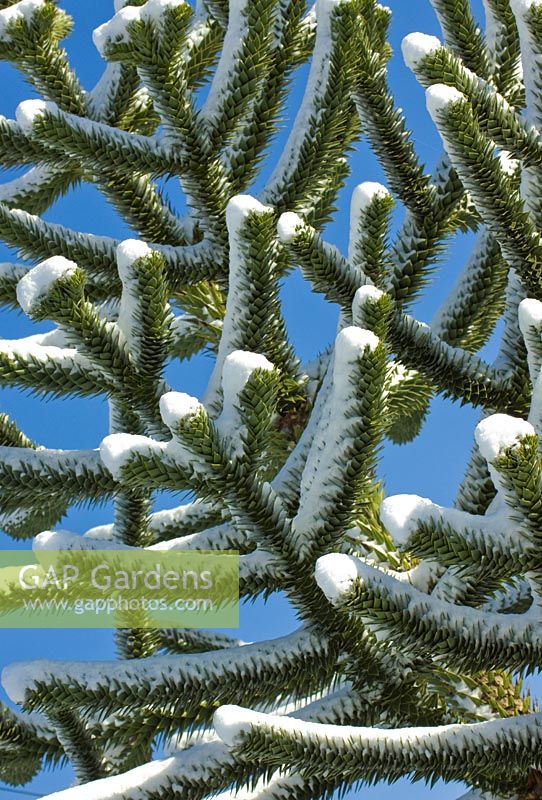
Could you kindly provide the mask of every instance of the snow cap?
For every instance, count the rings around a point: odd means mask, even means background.
[[[517,418],[504,414],[494,414],[481,421],[475,429],[475,437],[481,453],[488,462],[494,461],[504,449],[516,446],[520,439],[528,435],[534,435],[535,431],[532,425],[524,419]]]
[[[388,190],[384,185],[377,182],[368,181],[358,184],[354,189],[352,195],[350,208],[351,222],[357,221],[361,215],[373,202],[377,198],[382,199],[391,195]]]
[[[525,336],[530,328],[534,328],[538,330],[542,329],[542,302],[532,298],[527,298],[522,300],[518,308],[518,317],[520,329],[523,335]]]
[[[101,56],[104,56],[106,46],[110,41],[121,42],[129,42],[129,36],[127,30],[127,24],[141,19],[141,7],[126,6],[121,8],[110,20],[97,27],[93,32],[92,37],[94,44]]]
[[[121,280],[128,276],[130,272],[130,268],[133,263],[139,259],[151,255],[153,251],[145,242],[135,239],[128,239],[123,241],[117,246],[116,253],[116,257],[119,274]]]
[[[1,674],[1,680],[3,688],[10,699],[21,706],[24,702],[27,688],[34,683],[34,671],[33,666],[36,662],[15,662],[4,668]]]
[[[104,438],[99,447],[100,456],[103,463],[107,470],[111,473],[115,480],[121,480],[122,476],[122,471],[125,465],[134,454],[138,453],[150,455],[153,451],[161,453],[165,446],[149,437],[138,435],[133,435],[125,433],[111,434]]]
[[[251,726],[260,723],[266,719],[266,715],[235,705],[225,705],[218,708],[215,712],[213,718],[213,723],[216,733],[227,746],[231,747],[235,745],[240,735],[249,731]]]
[[[401,48],[404,61],[406,65],[410,70],[415,71],[416,65],[426,56],[442,47],[442,43],[437,37],[418,32],[414,32],[404,37],[401,44]]]
[[[180,6],[186,4],[184,0],[148,0],[144,5],[140,7],[142,20],[149,21],[152,19],[159,19],[160,17],[167,9]]]
[[[335,359],[336,365],[338,361],[342,364],[351,363],[357,359],[367,348],[373,352],[379,344],[379,338],[372,332],[356,326],[348,326],[340,331],[335,340]]]
[[[35,536],[32,543],[32,547],[33,551],[60,551],[71,550],[82,551],[89,550],[93,548],[92,540],[88,541],[85,537],[66,530],[59,530],[57,531],[45,531]],[[114,547],[118,549],[119,543],[114,541]],[[99,549],[95,544],[93,549]]]
[[[68,549],[65,545],[74,534],[67,531],[59,530],[61,531],[42,531],[35,536],[32,541],[32,551],[45,551],[61,549]],[[60,543],[63,547],[58,547]]]
[[[161,417],[165,424],[173,431],[180,421],[187,417],[192,416],[203,408],[201,402],[196,398],[186,393],[172,391],[162,395],[159,402]]]
[[[375,286],[370,284],[368,284],[359,288],[355,293],[352,305],[352,311],[355,318],[363,308],[367,302],[376,301],[380,299],[384,294],[382,290]]]
[[[358,577],[357,560],[353,557],[345,554],[337,553],[332,553],[319,558],[316,562],[315,573],[315,578],[318,585],[332,605],[339,603],[342,597],[349,593],[353,583]]]
[[[223,365],[222,374],[222,382],[225,404],[228,403],[236,404],[240,395],[252,373],[257,369],[261,369],[267,371],[272,371],[274,368],[273,364],[264,356],[260,354],[246,351],[237,350],[230,353],[226,358]]]
[[[292,241],[295,237],[297,229],[305,224],[302,218],[297,214],[293,212],[284,212],[279,218],[277,225],[277,234],[280,241],[286,244]]]
[[[229,201],[226,208],[226,219],[228,231],[232,234],[237,234],[249,214],[253,213],[262,214],[272,210],[270,206],[264,205],[255,198],[250,195],[239,194],[233,197]]]
[[[464,99],[464,95],[453,87],[448,86],[444,84],[436,84],[429,87],[426,91],[426,102],[427,108],[432,118],[435,119],[438,113],[452,103]]]
[[[25,313],[30,314],[37,303],[43,300],[55,282],[74,273],[78,269],[77,264],[61,256],[54,256],[40,263],[20,279],[17,285],[16,293],[18,302]]]
[[[21,0],[0,11],[0,37],[4,34],[8,26],[17,20],[31,20],[36,10],[44,5],[44,0]]]
[[[431,499],[408,494],[389,496],[380,505],[380,519],[393,538],[395,543],[400,547],[406,546],[409,538],[415,530],[420,521],[429,516],[428,512],[436,508]]]
[[[21,102],[16,109],[16,119],[19,125],[25,133],[31,133],[36,117],[43,116],[44,112],[56,113],[58,110],[56,103],[39,99],[30,99]]]

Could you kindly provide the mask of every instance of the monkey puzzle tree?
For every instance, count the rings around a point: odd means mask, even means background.
[[[0,237],[26,260],[0,268],[0,302],[57,326],[48,333],[0,343],[0,382],[52,396],[108,396],[112,431],[95,451],[62,451],[39,448],[5,415],[0,418],[1,527],[15,538],[34,538],[35,549],[139,548],[178,551],[239,550],[241,596],[284,592],[300,619],[296,633],[251,645],[209,630],[120,628],[117,662],[30,662],[5,669],[3,686],[23,710],[0,709],[0,778],[15,785],[26,782],[46,763],[72,762],[80,785],[55,795],[60,800],[153,800],[169,798],[316,798],[355,783],[400,778],[462,780],[476,796],[538,798],[542,784],[542,719],[521,687],[521,674],[541,665],[542,419],[542,4],[536,0],[486,0],[486,31],[482,34],[466,0],[433,0],[444,40],[414,33],[403,42],[405,62],[427,89],[428,107],[445,147],[433,175],[427,173],[387,83],[389,10],[372,0],[319,0],[313,9],[300,0],[225,0],[116,2],[114,17],[94,32],[94,42],[109,65],[93,92],[83,90],[61,46],[71,20],[52,0],[0,0],[0,55],[13,63],[44,98],[21,103],[16,120],[0,119],[0,160],[4,167],[27,165],[28,172],[0,188]],[[377,457],[384,438],[403,444],[417,435],[435,393],[479,408],[481,416],[469,465],[453,509],[414,496],[384,497]],[[299,269],[313,289],[341,308],[336,341],[313,362],[301,364],[289,340],[280,301],[281,281],[291,269]],[[127,242],[77,232],[39,217],[58,196],[80,181],[93,182],[136,232]],[[348,255],[328,244],[322,234],[348,172],[347,154],[360,136],[368,137],[388,184],[361,183],[352,194]],[[408,314],[453,234],[476,231],[474,248],[453,289],[429,327]],[[278,126],[293,70],[310,59],[310,73],[287,142],[257,199],[249,193]],[[215,368],[202,401],[167,386],[164,366],[206,349],[215,354]],[[114,498],[113,523],[78,535],[54,529],[72,504]],[[191,491],[192,501],[168,511],[153,511],[153,497],[162,491]],[[186,197],[188,216],[177,217],[165,193],[163,177],[178,179]],[[505,321],[498,358],[490,365],[477,356],[501,318]],[[399,225],[391,219],[397,204],[405,214]]]

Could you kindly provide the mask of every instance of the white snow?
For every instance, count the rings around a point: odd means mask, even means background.
[[[263,205],[260,201],[250,195],[236,195],[229,200],[226,209],[226,219],[228,230],[231,236],[237,236],[240,230],[243,226],[250,213],[265,213],[272,210],[270,206]]]
[[[368,181],[360,183],[354,188],[351,199],[350,211],[351,219],[358,220],[364,211],[373,203],[375,199],[383,199],[390,196],[388,189],[384,185],[377,182]]]
[[[60,550],[65,551],[116,550],[123,550],[134,549],[116,540],[95,538],[80,535],[64,530],[56,531],[45,531],[35,536],[32,543],[32,547],[34,551],[56,551]]]
[[[542,303],[536,299],[526,298],[519,303],[518,314],[519,326],[526,345],[530,378],[534,389],[539,382],[542,365]],[[537,417],[540,422],[540,402],[542,398],[539,391],[540,387],[537,387],[537,391],[533,393],[529,421],[533,421],[531,417]],[[538,429],[537,433],[542,433]]]
[[[114,525],[112,523],[95,526],[87,530],[82,536],[86,539],[101,541],[106,541],[114,539]]]
[[[11,359],[18,361],[30,359],[35,363],[40,362],[45,365],[53,361],[67,370],[79,372],[83,370],[97,379],[103,377],[97,368],[85,357],[79,353],[73,348],[67,347],[62,333],[56,329],[46,334],[38,334],[14,340],[0,340],[0,354],[4,355]]]
[[[116,253],[117,264],[120,278],[125,279],[131,275],[130,268],[134,262],[141,258],[147,257],[152,254],[151,248],[143,241],[135,239],[128,239],[123,241],[117,246]]]
[[[7,27],[18,20],[30,21],[36,10],[44,5],[45,0],[20,0],[20,1],[0,11],[0,34],[5,40],[10,41],[5,35]]]
[[[349,592],[353,583],[358,577],[357,559],[351,556],[340,553],[332,553],[319,558],[316,562],[315,571],[315,579],[318,585],[332,605],[340,602],[341,598]]]
[[[535,360],[528,351],[528,359],[532,376],[537,368],[537,376],[533,383],[533,387],[530,410],[528,420],[533,426],[539,438],[542,437],[542,370],[537,359],[535,368],[531,369],[532,363]]]
[[[104,438],[99,447],[99,454],[104,465],[116,480],[121,480],[122,476],[122,471],[124,467],[134,454],[138,453],[143,455],[162,454],[165,446],[163,444],[145,436],[126,434],[128,433],[114,433]]]
[[[54,102],[37,99],[30,99],[20,102],[16,109],[16,120],[23,131],[28,134],[32,132],[34,122],[36,117],[41,116],[47,112],[54,114],[58,111],[58,106]]]
[[[0,446],[0,472],[4,465],[15,471],[22,472],[32,471],[38,478],[49,477],[51,472],[61,473],[67,470],[73,471],[79,476],[92,471],[101,471],[98,450],[72,450],[50,449],[41,447],[34,449],[23,447]]]
[[[354,319],[358,317],[364,306],[368,302],[380,300],[384,293],[374,285],[367,284],[359,288],[356,292],[353,299],[352,308]]]
[[[169,528],[180,526],[188,522],[196,523],[201,519],[205,520],[206,516],[211,512],[212,508],[210,504],[198,500],[177,507],[154,512],[149,519],[149,527],[160,536]]]
[[[498,155],[499,164],[501,168],[507,175],[512,176],[514,175],[519,165],[519,161],[512,156],[509,152],[505,150],[501,150]]]
[[[141,14],[141,18],[146,21],[155,20],[159,20],[163,13],[168,9],[180,6],[185,4],[185,0],[148,0],[144,5],[140,7]]]
[[[430,512],[438,508],[430,499],[409,494],[403,494],[387,497],[380,506],[380,518],[382,522],[392,536],[396,544],[401,547],[405,545],[411,535],[422,520],[431,516]]]
[[[539,333],[542,329],[542,302],[531,298],[526,298],[519,303],[518,312],[519,325],[522,333],[525,336],[530,327],[535,328]]]
[[[114,15],[112,19],[96,28],[93,32],[92,39],[100,55],[104,56],[105,48],[108,42],[113,41],[117,43],[130,41],[127,29],[128,24],[141,19],[141,7],[136,7],[128,6],[122,8],[119,12]]]
[[[134,239],[128,239],[120,243],[116,250],[116,258],[118,271],[123,287],[117,321],[118,325],[135,357],[137,358],[139,347],[139,340],[133,329],[136,316],[138,302],[137,281],[132,268],[133,263],[139,259],[144,258],[152,254],[152,250],[145,242]]]
[[[442,47],[442,43],[437,37],[418,32],[414,32],[404,37],[401,44],[401,48],[405,64],[410,70],[414,71],[418,63],[426,56]]]
[[[186,393],[172,391],[162,395],[159,401],[161,417],[164,422],[171,430],[175,429],[180,421],[199,412],[203,407],[200,401],[196,398]]]
[[[542,0],[510,0],[510,5],[513,11],[516,16],[524,15],[529,12],[530,9],[542,4]]]
[[[255,725],[262,722],[263,714],[248,709],[233,705],[224,705],[217,709],[213,716],[213,724],[216,732],[220,738],[227,746],[231,747],[235,745],[237,740],[241,734],[248,731],[253,723]]]
[[[379,338],[371,331],[354,326],[349,326],[340,331],[335,340],[335,351],[334,380],[343,379],[350,376],[345,376],[345,371],[348,371],[348,366],[353,364],[367,349],[374,351],[377,347],[379,343]]]
[[[257,369],[271,372],[274,368],[273,364],[263,355],[246,351],[235,350],[225,358],[222,373],[223,403],[221,414],[216,421],[217,428],[222,436],[228,440],[233,454],[240,457],[242,453],[242,435],[244,431],[244,426],[241,422],[239,412],[240,396],[252,373]]]
[[[354,423],[353,407],[356,397],[357,388],[353,379],[359,369],[358,362],[367,352],[375,349],[380,341],[372,332],[352,326],[343,329],[336,337],[332,373],[328,372],[321,394],[323,403],[318,403],[317,427],[311,437],[309,449],[301,477],[299,510],[292,525],[292,543],[299,553],[306,553],[311,546],[316,532],[326,515],[326,507],[334,500],[340,467],[349,457],[349,450],[352,440],[352,427]]]
[[[179,755],[163,759],[154,760],[125,772],[78,785],[44,796],[41,800],[124,800],[128,797],[132,800],[145,800],[151,795],[156,797],[165,796],[172,791],[179,794],[186,793],[186,785],[196,785],[206,780],[207,770],[226,769],[231,766],[232,760],[223,742],[215,741],[195,746]]]
[[[40,263],[19,280],[16,291],[18,303],[27,314],[31,313],[33,307],[45,297],[56,281],[72,274],[78,269],[77,264],[61,256],[54,256]]]
[[[256,370],[272,371],[275,367],[265,356],[260,354],[246,351],[237,350],[230,353],[226,358],[224,362],[222,374],[222,382],[224,398],[224,405],[230,406],[231,408],[239,402],[239,397],[251,375]]]
[[[444,109],[450,104],[464,99],[464,95],[455,88],[442,84],[436,84],[429,87],[426,91],[426,103],[428,111],[435,122],[438,122],[438,113]]]
[[[280,241],[284,243],[289,243],[294,239],[298,228],[303,227],[305,223],[299,215],[293,212],[284,212],[279,218],[277,225],[277,234]]]
[[[504,414],[494,414],[481,421],[475,429],[475,437],[481,453],[488,462],[494,461],[504,449],[517,445],[522,437],[536,434],[533,426],[525,420]]]

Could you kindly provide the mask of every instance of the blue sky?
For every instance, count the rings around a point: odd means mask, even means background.
[[[460,480],[470,448],[477,415],[473,410],[436,399],[422,435],[415,443],[404,447],[386,446],[380,468],[388,493],[409,492],[432,497],[436,502],[451,503]],[[27,434],[45,446],[66,448],[95,447],[107,432],[107,409],[104,400],[38,400],[15,390],[0,389],[0,409],[12,415]],[[413,130],[421,157],[431,168],[441,152],[440,142],[425,109],[423,92],[401,61],[399,45],[403,36],[415,30],[438,34],[438,26],[428,0],[387,0],[393,12],[391,35],[395,54],[391,63],[390,82]],[[1,631],[0,668],[11,661],[46,657],[72,659],[101,659],[115,656],[109,633],[97,631]],[[311,358],[324,348],[333,336],[337,311],[312,293],[297,274],[289,277],[283,292],[285,312],[291,337],[302,359]],[[59,3],[75,18],[75,30],[65,44],[84,86],[91,88],[104,66],[91,41],[91,30],[112,15],[112,0],[63,0]],[[94,188],[85,186],[61,199],[45,215],[47,219],[84,231],[127,238],[131,233]],[[273,598],[265,608],[259,603],[242,607],[240,636],[246,640],[265,639],[288,632],[295,627],[294,617],[281,598]],[[352,158],[352,176],[340,197],[340,211],[325,236],[345,251],[346,243],[349,199],[353,186],[364,180],[383,180],[383,176],[368,147],[361,142]],[[416,315],[427,322],[451,286],[468,252],[470,237],[461,237],[452,245],[425,298],[417,304]],[[209,357],[199,357],[174,368],[169,376],[174,388],[200,396],[212,367]],[[0,114],[13,118],[17,103],[34,95],[9,66],[0,62],[1,97]],[[61,527],[81,533],[90,526],[111,521],[110,508],[74,509]],[[22,316],[2,310],[0,314],[0,338],[16,338],[48,328],[32,324]],[[406,800],[423,795],[447,800],[462,794],[458,787],[438,785],[431,790],[417,783],[413,788],[401,782],[400,793]],[[72,777],[66,772],[41,774],[27,789],[42,794],[67,786]],[[397,797],[398,785],[363,788],[355,795],[372,800]],[[288,111],[291,116],[298,103],[306,70],[301,71],[295,83]],[[278,137],[268,162],[271,166],[288,130]],[[0,260],[12,261],[15,255],[0,244]],[[13,547],[12,540],[0,533],[0,547]],[[491,358],[495,351],[494,341],[487,348],[486,357]],[[0,791],[0,800],[18,795]],[[475,1],[475,13],[480,14],[481,2]]]

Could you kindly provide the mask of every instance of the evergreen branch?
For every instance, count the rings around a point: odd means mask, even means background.
[[[302,630],[276,640],[198,654],[179,656],[156,656],[150,659],[104,662],[92,666],[83,662],[63,667],[62,663],[41,662],[42,673],[35,672],[40,662],[27,662],[22,682],[25,706],[35,708],[53,701],[58,709],[74,705],[86,714],[101,713],[108,707],[110,713],[130,709],[134,712],[145,710],[145,722],[138,712],[134,714],[133,723],[125,716],[124,736],[143,735],[142,727],[169,733],[209,720],[221,700],[241,695],[259,702],[273,702],[277,696],[289,697],[295,684],[294,696],[302,697],[324,686],[331,674],[333,659],[328,647],[313,632]],[[211,684],[216,698],[209,708],[204,701]],[[182,691],[171,704],[171,689],[172,685],[183,685]],[[168,715],[162,715],[160,711],[167,697]],[[9,672],[4,677],[4,685],[9,686]],[[274,654],[274,659],[269,659],[270,652]]]
[[[154,105],[172,141],[181,145],[181,153],[186,156],[186,171],[182,181],[189,203],[203,216],[206,232],[218,244],[224,244],[222,220],[229,192],[226,178],[220,164],[208,151],[200,118],[196,112],[188,83],[187,70],[183,61],[177,56],[185,46],[191,9],[185,3],[163,8],[158,25],[145,4],[135,17],[128,20],[122,10],[109,22],[94,31],[95,43],[108,58],[134,65],[153,100]],[[124,28],[123,41],[117,34]]]
[[[528,291],[535,297],[541,292],[538,264],[542,253],[538,235],[510,178],[501,167],[499,159],[494,156],[492,143],[483,135],[469,105],[458,91],[438,84],[427,90],[428,106],[442,135],[445,146],[466,188],[471,194],[479,212],[483,215],[487,226],[500,244],[503,256],[522,278]]]
[[[353,0],[336,6],[321,0],[318,6],[319,20],[311,69],[301,106],[282,154],[261,196],[262,202],[271,204],[280,212],[288,210],[310,211],[313,205],[312,193],[318,190],[323,179],[328,183],[329,171],[350,146],[353,109],[349,95],[358,58],[358,42],[355,32],[365,16],[369,16],[374,10],[372,0]]]
[[[108,472],[103,468],[97,451],[90,450],[57,450],[20,448],[16,447],[0,447],[0,474],[2,483],[1,504],[5,507],[14,497],[21,506],[30,505],[39,497],[43,497],[46,502],[54,489],[61,503],[64,498],[74,503],[85,500],[97,500],[111,494],[115,488],[115,483]]]
[[[512,156],[522,160],[526,166],[540,165],[542,158],[542,148],[537,130],[533,125],[523,121],[506,99],[496,91],[493,86],[468,70],[459,59],[443,47],[437,38],[418,34],[412,34],[404,39],[402,45],[403,53],[408,66],[414,71],[421,84],[426,88],[434,84],[446,84],[456,89],[468,98],[482,131],[499,146],[509,151]]]
[[[332,555],[322,557],[318,563],[317,580],[329,600],[354,613],[377,630],[384,630],[394,645],[422,657],[439,657],[449,667],[470,672],[486,669],[517,669],[520,663],[525,668],[535,669],[540,656],[540,643],[537,633],[537,621],[521,615],[491,614],[480,610],[437,599],[350,556]]]
[[[391,246],[392,272],[386,286],[398,303],[404,306],[415,300],[417,295],[427,282],[436,261],[442,252],[446,243],[446,238],[458,228],[473,223],[469,216],[465,222],[465,190],[457,174],[446,157],[437,164],[435,177],[431,189],[434,204],[431,212],[420,216],[408,213]]]
[[[434,199],[428,176],[418,158],[402,112],[396,107],[387,85],[385,62],[380,52],[374,48],[367,34],[364,30],[360,35],[361,66],[356,77],[353,96],[362,122],[362,126],[368,137],[374,151],[380,161],[390,187],[416,219],[420,219],[433,212]]]
[[[73,169],[69,170],[45,166],[32,168],[22,176],[0,186],[0,202],[7,207],[15,209],[22,209],[32,214],[38,214],[42,213],[56,200],[69,191],[73,186],[79,182],[80,174]]]
[[[64,152],[88,165],[89,170],[99,168],[109,171],[121,171],[128,178],[127,164],[136,163],[142,174],[147,172],[157,177],[168,174],[179,174],[183,169],[183,160],[173,147],[161,144],[155,138],[127,132],[101,122],[97,122],[87,118],[64,113],[58,108],[45,105],[34,105],[31,138],[38,141],[54,151],[54,155],[49,154],[49,159],[57,161],[59,152]],[[45,148],[43,158],[47,157]]]
[[[466,67],[483,78],[489,77],[489,56],[485,46],[484,39],[477,22],[472,13],[468,0],[430,0],[436,13],[448,47],[462,60]]]
[[[333,411],[328,426],[320,423],[307,458],[306,466],[301,479],[300,509],[294,519],[293,543],[302,558],[314,557],[315,553],[323,553],[337,545],[354,520],[355,510],[364,499],[376,465],[376,454],[382,434],[382,418],[384,403],[384,383],[386,375],[386,351],[375,335],[365,330],[351,327],[343,329],[336,339],[332,389],[329,399]],[[316,459],[318,464],[316,472],[313,465]]]
[[[319,779],[329,784],[335,781],[348,785],[360,780],[371,782],[381,775],[392,781],[409,774],[428,781],[441,774],[448,780],[463,780],[489,790],[509,790],[532,762],[537,764],[536,755],[540,737],[540,716],[536,714],[504,720],[497,720],[469,725],[453,725],[440,728],[412,728],[393,735],[387,730],[306,723],[284,717],[266,715],[235,706],[226,706],[215,714],[215,724],[220,736],[232,749],[233,754],[247,763],[252,761],[274,769],[285,767],[300,773],[305,779]],[[507,769],[500,781],[495,765],[495,758],[506,758]],[[469,751],[468,763],[464,756]]]
[[[275,41],[268,55],[269,65],[265,80],[260,85],[256,95],[225,147],[221,159],[234,192],[240,192],[255,178],[265,148],[270,142],[278,127],[278,116],[284,101],[288,86],[288,80],[295,65],[303,61],[313,49],[308,45],[300,49],[300,43],[306,28],[310,26],[302,17],[306,4],[298,0],[281,4],[278,9],[279,19],[275,24]]]
[[[103,757],[99,752],[96,744],[89,735],[81,721],[74,712],[67,709],[51,708],[47,714],[56,729],[59,741],[65,753],[70,759],[75,768],[78,779],[82,782],[94,780],[105,776],[105,771],[103,763]]]
[[[211,408],[217,405],[223,366],[228,355],[235,350],[249,351],[264,354],[284,377],[297,378],[298,363],[289,342],[279,303],[279,281],[283,265],[277,247],[274,234],[274,212],[249,196],[238,196],[230,200],[227,210],[230,267],[229,290],[219,347],[216,362],[206,395],[206,403]]]
[[[0,57],[12,61],[30,83],[44,96],[49,100],[57,103],[63,110],[82,115],[87,111],[87,97],[69,63],[65,52],[59,45],[59,41],[71,31],[71,20],[67,14],[56,7],[54,3],[45,0],[27,9],[27,14],[23,8],[20,14],[9,13],[9,8],[3,12],[7,19],[7,25],[3,22],[2,28],[8,36],[0,44]]]
[[[261,86],[266,80],[272,64],[270,60],[272,43],[273,13],[273,4],[267,0],[247,0],[235,8],[235,13],[230,13],[223,43],[221,56],[216,68],[207,97],[200,112],[200,119],[208,138],[211,152],[218,153],[240,125],[244,116],[261,90]]]
[[[496,408],[523,407],[521,386],[515,386],[513,378],[501,374],[464,350],[452,347],[438,337],[429,329],[406,315],[397,312],[391,315],[389,335],[390,344],[406,367],[419,371],[440,391],[452,396],[461,401]],[[336,249],[322,242],[313,229],[303,224],[297,216],[283,218],[279,234],[294,254],[304,273],[311,281],[316,291],[325,291],[329,299],[339,299],[344,308],[351,305],[356,287],[365,282],[366,278],[355,271]]]
[[[88,396],[111,391],[113,387],[102,371],[94,366],[74,349],[67,346],[56,331],[19,340],[0,340],[0,383],[5,386],[18,386],[32,391],[38,394],[44,393],[53,396]]]
[[[508,0],[488,0],[486,7],[486,42],[491,61],[491,77],[497,91],[515,104],[521,105],[523,99],[518,73],[518,67],[520,59],[520,45],[515,15]]]
[[[485,345],[504,310],[505,302],[505,293],[508,271],[506,263],[502,257],[499,246],[494,237],[483,230],[479,235],[470,257],[458,278],[455,287],[437,313],[431,324],[432,330],[451,346],[460,347],[470,352],[475,352]]]
[[[120,280],[115,293],[115,280],[111,277],[111,271],[116,269],[116,251],[120,241],[107,237],[80,233],[58,224],[46,222],[40,218],[17,209],[10,209],[0,202],[0,234],[8,244],[19,249],[22,255],[35,260],[40,260],[55,256],[63,256],[72,260],[88,271],[89,279],[95,282],[98,292],[106,276],[109,277],[108,285],[110,292],[116,294],[120,288]],[[173,287],[185,282],[194,283],[221,275],[222,265],[215,257],[206,242],[190,247],[156,246],[157,250],[165,256]]]

